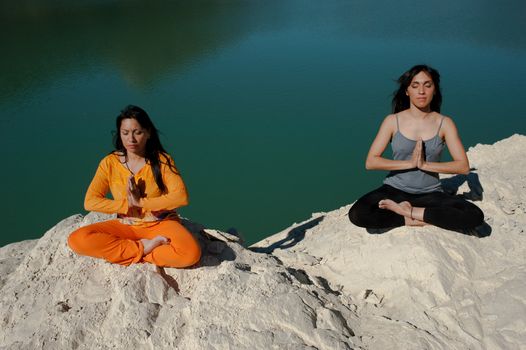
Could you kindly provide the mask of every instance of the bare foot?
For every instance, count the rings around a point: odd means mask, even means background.
[[[404,222],[406,226],[423,226],[427,224],[422,221],[412,218],[411,217],[412,206],[409,202],[405,201],[397,203],[389,199],[379,201],[379,206],[380,208],[392,211],[404,217]]]
[[[406,202],[397,203],[392,200],[388,199],[386,199],[379,201],[379,205],[378,203],[379,208],[389,210],[394,212],[402,216],[406,217],[410,217],[411,213],[411,207],[410,203],[405,201]]]
[[[142,239],[140,240],[143,245],[143,255],[145,255],[149,253],[155,248],[161,245],[168,244],[170,243],[169,239],[163,236],[156,236],[155,238],[151,239]]]

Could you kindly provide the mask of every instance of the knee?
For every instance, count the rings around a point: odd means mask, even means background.
[[[471,212],[471,216],[473,228],[481,225],[484,223],[484,214],[482,210],[477,206],[473,204],[472,203],[473,206]]]
[[[178,240],[179,241],[174,241],[170,244],[171,248],[169,251],[161,248],[162,253],[159,253],[153,257],[153,263],[159,266],[177,268],[183,268],[190,267],[198,263],[201,257],[201,248],[198,242],[190,232],[184,241]]]
[[[90,230],[85,227],[83,227],[76,230],[70,234],[67,241],[70,248],[74,251],[78,253],[80,253],[84,251],[83,246],[84,248],[88,235],[90,234]]]
[[[365,227],[363,222],[362,220],[362,216],[360,213],[358,202],[356,202],[350,209],[348,213],[349,220],[355,225],[361,227]]]
[[[165,226],[157,228],[159,234],[164,236],[170,239],[173,250],[171,254],[163,256],[165,260],[160,264],[167,267],[183,268],[192,266],[199,262],[201,255],[201,248],[197,239],[182,225],[176,222],[167,221],[162,224]]]
[[[465,201],[462,206],[457,207],[460,211],[460,215],[459,220],[461,229],[472,229],[478,227],[484,223],[484,215],[481,209],[473,203]]]
[[[194,240],[194,244],[188,246],[183,258],[180,264],[183,265],[179,267],[189,267],[194,265],[198,263],[201,257],[201,248],[199,244],[196,240]]]

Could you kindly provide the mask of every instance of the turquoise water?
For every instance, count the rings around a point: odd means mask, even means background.
[[[331,210],[351,202],[380,183],[384,172],[366,172],[362,162],[382,118],[389,112],[390,96],[395,87],[394,80],[411,65],[424,62],[440,70],[444,97],[443,112],[454,117],[466,148],[479,143],[491,143],[516,133],[526,134],[523,105],[526,98],[526,40],[523,34],[526,21],[526,4],[521,1],[502,1],[497,4],[474,1],[443,2],[339,1],[111,1],[33,1],[17,5],[0,3],[0,46],[0,144],[4,161],[1,172],[3,224],[0,244],[38,237],[63,217],[82,212],[83,195],[100,159],[111,150],[111,133],[116,115],[127,103],[145,107],[162,133],[162,142],[174,157],[188,187],[192,204],[180,211],[188,218],[219,229],[236,228],[250,244],[310,216],[312,212]]]

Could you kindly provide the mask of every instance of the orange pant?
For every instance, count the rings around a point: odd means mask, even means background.
[[[123,224],[117,220],[110,220],[85,226],[71,233],[68,239],[68,243],[72,250],[79,254],[104,259],[110,262],[125,265],[141,262],[147,262],[164,267],[187,267],[193,265],[199,261],[201,253],[200,246],[194,237],[176,220],[164,220],[149,226],[129,225]],[[143,246],[139,239],[151,239],[160,235],[170,239],[170,243],[156,247],[149,253],[143,256]]]

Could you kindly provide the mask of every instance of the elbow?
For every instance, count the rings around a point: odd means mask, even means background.
[[[89,194],[88,193],[85,197],[84,202],[84,209],[87,211],[99,211],[100,203],[103,198]]]
[[[462,167],[462,170],[461,168],[459,174],[466,175],[468,175],[470,172],[470,167],[468,166],[464,167]]]
[[[379,166],[378,162],[374,159],[369,160],[368,158],[365,163],[365,169],[368,170],[376,170],[380,169]]]
[[[172,209],[181,208],[179,207],[187,206],[189,203],[188,197],[185,193],[184,195],[181,195],[176,198],[173,199],[170,204],[169,204],[164,208]]]
[[[367,159],[365,163],[365,169],[368,170],[373,170],[374,168],[374,163],[371,159]]]
[[[84,209],[87,211],[92,211],[93,207],[91,201],[90,201],[86,198],[84,201]]]
[[[92,205],[92,203],[85,202],[84,205],[84,209],[87,211],[96,211],[95,206]]]
[[[461,168],[459,170],[459,174],[466,175],[468,175],[470,172],[470,166],[468,161],[464,162],[463,161]]]

